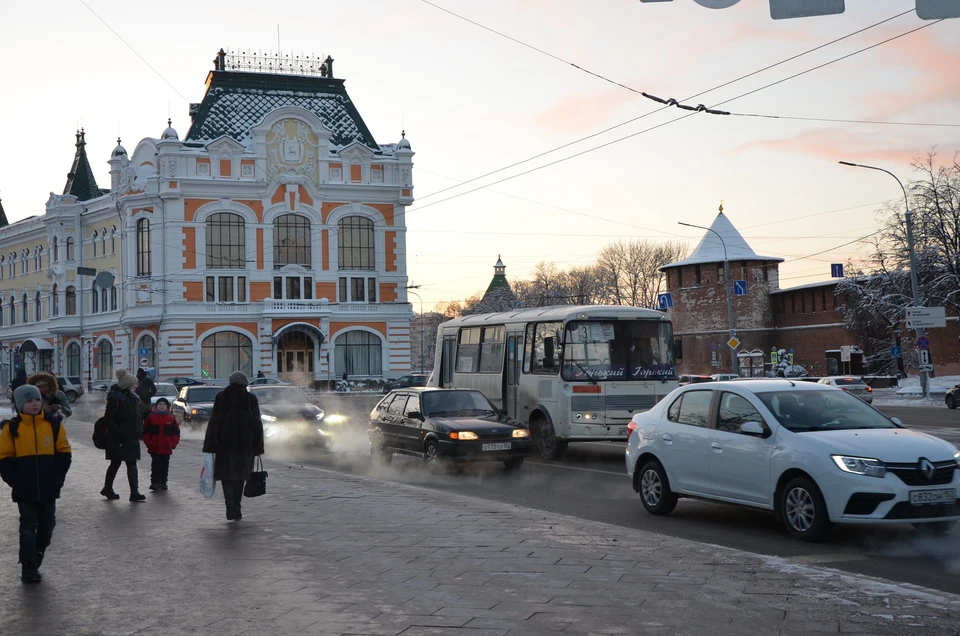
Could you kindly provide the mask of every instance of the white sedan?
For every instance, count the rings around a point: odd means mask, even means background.
[[[851,394],[830,386],[781,379],[700,384],[677,388],[649,411],[633,416],[625,455],[627,470],[647,512],[660,515],[671,513],[680,497],[695,497],[766,509],[777,514],[790,534],[804,541],[825,538],[832,523],[911,523],[920,531],[947,533],[960,518],[960,451],[948,442],[904,427],[897,418],[888,418]]]
[[[157,391],[155,395],[151,397],[151,404],[155,405],[160,398],[166,398],[167,402],[172,405],[178,394],[178,391],[176,387],[173,383],[167,383],[161,382],[155,384]]]

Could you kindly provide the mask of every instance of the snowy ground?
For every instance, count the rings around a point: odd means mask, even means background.
[[[900,386],[892,389],[875,389],[873,406],[907,406],[945,408],[944,399],[945,394],[948,389],[960,383],[960,376],[944,376],[929,379],[929,388],[930,398],[922,398],[919,376],[912,376],[900,381]]]

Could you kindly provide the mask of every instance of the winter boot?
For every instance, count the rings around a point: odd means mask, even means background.
[[[226,511],[226,519],[229,521],[235,520],[237,517],[233,507],[231,506],[227,506]]]
[[[162,482],[160,485],[160,490],[164,491],[168,490],[168,487],[166,482]]]
[[[151,482],[149,489],[151,491],[157,491],[161,489],[161,485],[156,482]]]
[[[30,562],[22,564],[21,581],[28,584],[41,582],[42,576],[38,570],[38,566],[36,562]]]
[[[42,551],[37,551],[36,562],[37,568],[39,568],[42,564],[44,557],[44,552]]]
[[[138,492],[132,492],[129,498],[130,502],[138,503],[146,500],[146,496]]]
[[[120,495],[113,491],[113,489],[111,488],[104,487],[100,492],[101,495],[105,497],[109,500],[115,500],[120,498]]]

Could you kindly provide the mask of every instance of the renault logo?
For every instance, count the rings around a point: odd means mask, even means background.
[[[918,469],[928,482],[932,480],[935,474],[936,470],[934,466],[929,460],[925,458],[920,458]]]

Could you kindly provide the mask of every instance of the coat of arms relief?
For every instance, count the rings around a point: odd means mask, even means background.
[[[269,180],[282,172],[292,172],[306,176],[316,184],[317,139],[308,125],[303,121],[288,118],[280,120],[273,124],[267,136],[267,175]]]

